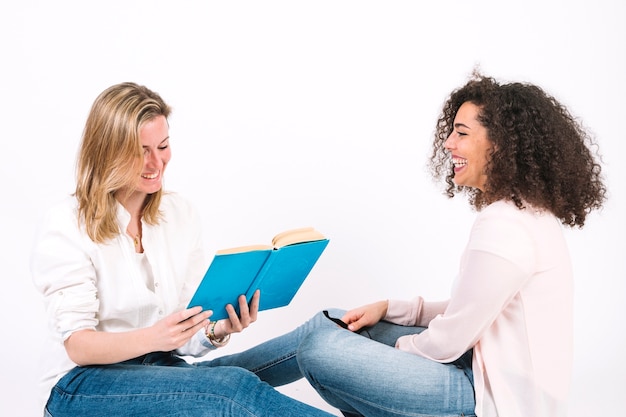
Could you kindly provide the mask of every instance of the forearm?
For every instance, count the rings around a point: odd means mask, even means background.
[[[448,300],[442,301],[430,302],[424,301],[422,297],[417,297],[412,300],[389,300],[388,307],[384,319],[393,323],[408,326],[413,326],[428,327],[430,321],[438,315],[443,314],[448,304]]]
[[[116,363],[137,357],[156,350],[150,344],[149,329],[138,329],[136,330],[116,333],[90,330],[83,330],[73,333],[65,342],[65,347],[69,357],[72,361],[81,366],[109,364]]]
[[[65,347],[70,359],[79,365],[111,364],[134,358],[147,353],[161,351],[172,351],[179,348],[189,342],[199,331],[203,331],[207,320],[211,313],[207,311],[202,312],[200,306],[173,313],[149,327],[123,332],[106,332],[87,329],[74,332],[65,342]]]

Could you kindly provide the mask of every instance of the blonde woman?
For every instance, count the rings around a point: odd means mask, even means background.
[[[87,119],[77,165],[77,186],[74,194],[50,209],[41,223],[32,254],[33,281],[45,300],[49,332],[45,342],[41,391],[46,416],[176,415],[183,416],[329,416],[325,413],[281,394],[251,372],[234,366],[194,366],[183,360],[182,355],[202,356],[226,344],[231,334],[243,330],[256,320],[259,300],[258,293],[248,306],[242,298],[239,316],[229,307],[229,319],[211,322],[209,311],[185,307],[206,268],[198,216],[192,206],[177,194],[163,192],[163,177],[171,155],[168,119],[170,108],[155,92],[134,83],[122,83],[106,89],[95,101]]]

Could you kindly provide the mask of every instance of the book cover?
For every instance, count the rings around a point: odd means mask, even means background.
[[[248,303],[257,289],[261,291],[259,311],[282,307],[289,304],[316,263],[330,240],[325,239],[290,244],[286,246],[262,249],[254,249],[233,253],[217,253],[190,302],[188,307],[201,305],[204,310],[213,310],[212,321],[229,318],[224,306],[231,303],[239,315],[238,297],[245,293]]]

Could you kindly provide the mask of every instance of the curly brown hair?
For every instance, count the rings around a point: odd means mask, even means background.
[[[458,192],[466,193],[472,205],[478,210],[498,200],[511,200],[522,210],[526,205],[552,212],[565,225],[583,227],[588,212],[602,207],[607,191],[602,179],[597,145],[591,136],[555,98],[547,94],[538,86],[526,83],[500,84],[490,77],[486,77],[475,71],[466,85],[453,91],[445,103],[437,123],[430,163],[431,171],[435,180],[445,179],[447,196],[451,198]],[[454,118],[464,102],[470,102],[479,107],[478,121],[487,129],[488,138],[493,144],[486,168],[487,182],[484,190],[454,185],[454,172],[450,154],[443,145],[453,130]]]

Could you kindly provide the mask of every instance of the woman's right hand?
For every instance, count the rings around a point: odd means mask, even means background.
[[[381,301],[350,310],[343,315],[342,321],[348,324],[348,329],[352,331],[357,331],[364,327],[368,327],[374,325],[384,318],[387,312],[388,304],[387,300]]]
[[[151,351],[170,351],[179,348],[188,342],[199,330],[203,329],[206,324],[206,320],[211,316],[212,311],[202,311],[202,307],[195,307],[176,312],[160,320],[152,326],[150,328],[151,335],[150,339],[153,346]]]

